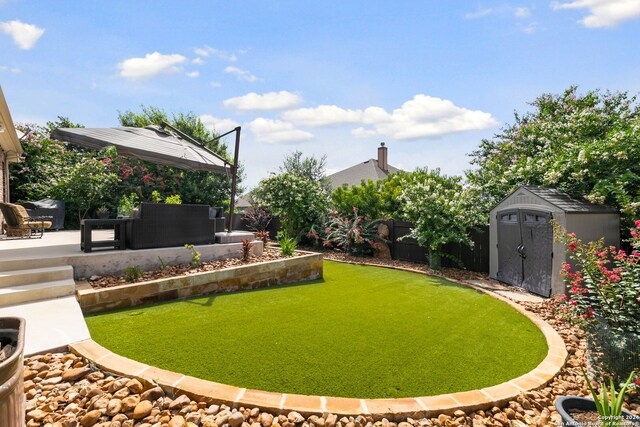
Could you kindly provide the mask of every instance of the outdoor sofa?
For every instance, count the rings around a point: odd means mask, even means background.
[[[126,223],[126,248],[131,249],[141,249],[182,246],[186,244],[215,244],[215,232],[223,230],[216,230],[216,219],[209,216],[210,207],[206,205],[178,204],[148,203],[142,203],[133,218]]]

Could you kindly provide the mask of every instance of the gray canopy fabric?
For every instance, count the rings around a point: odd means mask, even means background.
[[[144,128],[127,127],[111,128],[56,128],[51,134],[51,138],[67,142],[87,148],[99,150],[109,146],[115,146],[119,154],[135,157],[142,160],[187,170],[198,170],[209,171],[223,174],[227,172],[228,163],[221,158],[205,148],[184,139],[175,133],[157,126],[148,126]]]

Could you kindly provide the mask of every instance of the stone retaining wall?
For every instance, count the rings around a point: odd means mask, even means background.
[[[84,313],[94,313],[110,309],[130,307],[150,303],[203,295],[213,293],[246,290],[288,283],[318,279],[323,277],[323,258],[322,254],[303,252],[300,256],[278,260],[233,267],[209,272],[203,272],[187,275],[102,289],[94,289],[86,282],[77,286],[77,298]]]

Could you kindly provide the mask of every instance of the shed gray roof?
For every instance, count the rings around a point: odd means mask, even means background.
[[[50,136],[54,139],[61,140],[92,149],[99,150],[108,146],[115,146],[119,153],[155,163],[190,170],[204,170],[219,173],[226,173],[226,162],[203,146],[199,146],[184,139],[172,132],[156,126],[148,126],[144,128],[127,127],[111,128],[56,128]]]
[[[336,188],[345,184],[349,186],[361,184],[361,180],[369,180],[376,181],[380,179],[384,179],[388,174],[401,170],[388,164],[388,171],[381,170],[376,159],[370,159],[364,162],[360,163],[340,171],[328,176],[331,183],[332,188]]]
[[[587,212],[591,213],[595,212],[600,213],[619,212],[616,208],[604,205],[597,205],[584,200],[573,198],[567,194],[555,189],[536,186],[523,186],[514,191],[514,193],[522,188],[529,191],[537,196],[542,198],[567,213],[587,213]]]

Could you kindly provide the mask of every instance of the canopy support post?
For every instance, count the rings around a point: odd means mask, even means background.
[[[229,234],[232,230],[233,224],[233,218],[235,207],[235,200],[237,187],[238,167],[238,159],[239,153],[240,139],[241,127],[239,126],[233,130],[236,131],[235,146],[234,156],[232,168],[232,178],[230,202],[229,215],[228,230]]]

